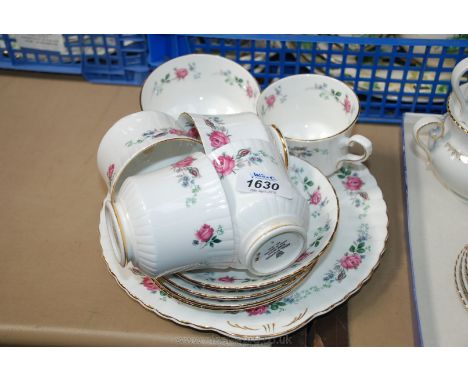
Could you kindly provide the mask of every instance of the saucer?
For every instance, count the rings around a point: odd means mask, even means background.
[[[228,301],[232,301],[247,300],[267,295],[282,289],[289,283],[295,279],[295,277],[293,277],[275,285],[257,289],[237,290],[224,290],[218,291],[205,289],[197,285],[192,284],[184,280],[184,279],[173,276],[168,276],[164,277],[158,278],[158,282],[164,286],[170,287],[174,287],[187,293],[193,296],[201,297],[207,300]],[[316,258],[306,269],[315,265],[318,260]]]
[[[317,169],[305,161],[296,157],[289,157],[289,163],[288,174],[291,181],[308,202],[310,215],[308,233],[308,243],[305,251],[291,266],[276,274],[265,276],[257,276],[242,270],[231,269],[225,270],[207,270],[184,272],[174,275],[193,285],[208,289],[225,291],[230,290],[235,291],[261,288],[278,284],[296,275],[326,251],[335,234],[339,216],[339,206],[335,190],[328,179]]]
[[[142,110],[152,110],[164,112],[177,119],[181,113],[186,112],[200,114],[233,114],[245,112],[251,112],[256,113],[256,102],[260,92],[258,84],[254,77],[245,69],[235,62],[220,56],[205,54],[191,54],[181,56],[166,62],[155,69],[146,80],[141,91],[140,101]]]
[[[306,278],[313,267],[309,267],[307,270],[291,280],[282,284],[278,290],[267,295],[241,300],[228,301],[224,300],[207,300],[202,297],[198,297],[168,285],[168,284],[163,285],[158,280],[154,280],[156,286],[157,286],[171,297],[183,303],[196,307],[196,308],[229,312],[241,311],[248,309],[252,309],[281,300],[285,295],[289,294],[297,288]]]
[[[267,305],[239,312],[210,311],[195,308],[171,298],[155,284],[151,278],[134,274],[130,266],[121,267],[114,258],[106,229],[103,212],[101,212],[100,232],[104,258],[110,272],[127,294],[143,306],[160,316],[179,324],[201,330],[215,331],[232,338],[251,341],[275,338],[296,331],[316,317],[326,313],[345,301],[360,289],[372,275],[379,263],[385,248],[388,230],[388,219],[385,201],[375,179],[364,165],[347,167],[331,177],[331,182],[335,188],[340,202],[341,219],[335,238],[326,256],[322,257],[314,269],[297,289],[280,300]]]

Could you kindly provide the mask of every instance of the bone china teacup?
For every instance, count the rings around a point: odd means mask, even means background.
[[[290,154],[301,158],[309,162],[328,176],[334,173],[345,162],[363,162],[372,154],[372,143],[365,136],[351,134],[359,113],[359,102],[357,96],[347,85],[340,81],[327,76],[311,74],[304,74],[286,77],[268,86],[262,93],[257,104],[257,113],[265,124],[272,124],[278,127],[285,136]],[[349,153],[349,147],[355,144],[361,145],[363,153],[359,155]]]

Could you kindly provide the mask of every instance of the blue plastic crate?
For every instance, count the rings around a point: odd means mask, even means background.
[[[149,64],[154,67],[171,58],[190,53],[208,53],[220,55],[234,60],[243,66],[255,76],[262,88],[276,80],[289,75],[303,73],[320,73],[340,79],[350,85],[359,97],[361,104],[360,122],[377,122],[400,123],[404,112],[439,113],[445,112],[445,101],[451,89],[450,82],[450,74],[455,64],[468,55],[468,40],[464,39],[407,39],[391,37],[352,37],[312,35],[151,35],[148,37],[149,51]]]
[[[0,38],[0,68],[9,69],[24,70],[82,75],[86,79],[92,82],[104,83],[140,85],[149,72],[148,57],[148,51],[146,35],[63,35],[63,51],[43,50],[21,47],[16,40],[15,35],[2,34]]]

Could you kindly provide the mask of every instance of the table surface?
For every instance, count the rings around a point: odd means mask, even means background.
[[[230,345],[234,343],[213,333],[201,332],[161,319],[132,300],[119,288],[108,271],[101,255],[98,233],[99,210],[107,188],[97,172],[96,153],[100,140],[108,128],[121,117],[139,110],[139,87],[133,87],[92,84],[72,76],[48,75],[20,72],[0,71],[0,109],[2,138],[0,142],[0,202],[1,206],[0,223],[0,345],[178,345],[181,338],[188,339],[183,345]],[[386,252],[379,267],[369,282],[347,304],[349,342],[350,346],[414,346],[413,317],[408,267],[403,188],[401,128],[395,125],[358,124],[355,131],[370,138],[374,146],[374,152],[367,164],[381,187],[388,206],[389,222],[389,238]]]

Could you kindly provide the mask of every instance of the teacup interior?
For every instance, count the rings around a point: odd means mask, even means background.
[[[170,61],[157,68],[148,78],[143,87],[141,97],[141,103],[143,110],[155,110],[162,111],[176,118],[183,112],[202,114],[234,114],[244,112],[255,112],[256,102],[259,92],[258,85],[250,73],[236,63],[221,57],[201,54],[184,56]]]
[[[192,140],[175,139],[173,140],[162,141],[150,147],[138,154],[127,164],[119,175],[114,187],[115,192],[119,190],[125,179],[131,176],[139,174],[145,174],[168,166],[182,159],[195,152],[203,152],[203,148],[202,144]]]
[[[265,123],[274,124],[280,128],[285,137],[306,140],[322,139],[334,136],[345,130],[355,122],[359,108],[358,100],[354,92],[344,84],[324,76],[312,75],[310,76],[292,76],[272,85],[266,89],[259,100],[257,111]]]

